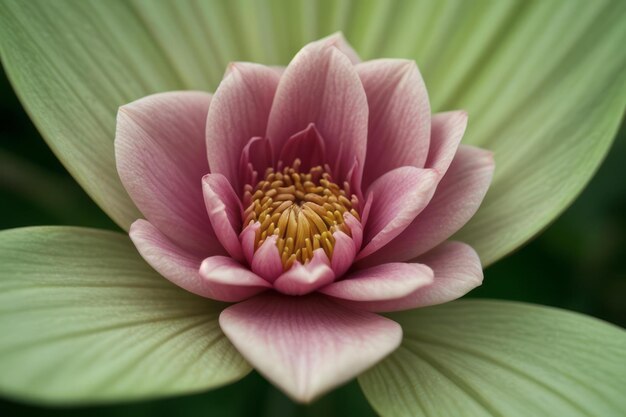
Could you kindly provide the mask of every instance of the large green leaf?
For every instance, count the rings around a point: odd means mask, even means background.
[[[391,315],[403,325],[405,340],[396,352],[358,379],[371,404],[383,417],[458,416],[550,417],[554,416],[621,417],[626,409],[626,399],[623,390],[626,385],[626,333],[622,329],[590,317],[551,308],[511,302],[489,301],[459,301],[440,306]]]
[[[118,233],[66,227],[39,227],[0,231],[0,370],[0,392],[14,397],[45,402],[72,403],[131,399],[199,391],[228,383],[244,376],[251,369],[222,333],[216,318],[223,306],[180,289],[155,273],[139,256],[127,237]]]
[[[179,88],[213,90],[229,60],[251,60],[271,64],[285,64],[303,43],[341,29],[365,59],[392,56],[414,58],[423,70],[435,111],[466,108],[471,117],[466,142],[494,149],[497,166],[493,186],[477,215],[457,236],[477,248],[485,265],[491,263],[525,242],[557,216],[583,188],[606,153],[622,117],[626,100],[626,24],[626,2],[618,0],[556,0],[548,1],[504,0],[340,1],[278,0],[198,1],[94,0],[46,1],[0,0],[0,50],[6,70],[27,110],[54,151],[95,201],[124,228],[139,215],[117,179],[112,152],[116,107],[148,93]]]

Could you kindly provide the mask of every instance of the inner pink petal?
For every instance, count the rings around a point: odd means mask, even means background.
[[[279,161],[282,165],[279,169],[283,166],[292,166],[298,158],[301,163],[300,168],[305,172],[317,166],[322,166],[326,163],[325,154],[325,145],[323,139],[313,123],[311,123],[306,129],[291,136],[284,146],[280,154]]]

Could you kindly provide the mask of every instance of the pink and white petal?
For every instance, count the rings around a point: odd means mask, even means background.
[[[248,265],[251,265],[253,260],[254,254],[254,250],[256,239],[256,235],[261,226],[261,225],[257,220],[257,222],[250,224],[244,228],[240,235],[240,240],[243,253]]]
[[[353,264],[356,254],[357,249],[353,238],[349,236],[345,233],[340,231],[335,231],[333,234],[335,241],[334,247],[332,255],[331,266],[336,278],[337,279],[341,278],[344,274]]]
[[[117,168],[121,181],[132,199],[147,220],[181,248],[202,257],[225,253],[215,236],[203,205],[201,178],[210,171],[206,158],[205,129],[206,117],[211,99],[210,94],[199,92],[170,92],[148,96],[121,107],[118,112],[115,142],[115,148]]]
[[[206,122],[206,139],[209,165],[212,173],[219,173],[225,176],[237,191],[242,187],[238,174],[241,152],[250,139],[257,136],[264,137],[267,127],[268,118],[280,76],[277,72],[263,65],[237,62],[230,65],[230,70],[215,92]]]
[[[231,258],[224,256],[214,256],[206,259],[202,262],[199,271],[201,277],[211,289],[211,298],[226,302],[238,302],[271,288],[271,284]]]
[[[326,142],[327,163],[333,168],[339,161],[340,172],[333,172],[334,178],[343,182],[355,158],[358,162],[359,171],[357,175],[360,179],[366,151],[368,110],[367,101],[363,87],[354,67],[346,56],[333,47],[320,43],[313,43],[304,47],[293,59],[280,79],[269,119],[267,135],[272,141],[276,155],[280,155],[283,147],[290,137],[313,123]]]
[[[423,286],[407,296],[390,301],[382,301],[365,307],[369,310],[379,312],[387,312],[407,310],[439,304],[451,301],[461,297],[482,283],[483,275],[481,264],[477,254],[470,246],[460,242],[446,242],[430,252],[416,259],[414,261],[428,266],[433,270],[434,276],[433,282],[429,285]]]
[[[432,118],[430,149],[425,167],[435,169],[443,176],[448,169],[450,164],[454,158],[467,126],[468,116],[466,111],[452,111],[434,114]]]
[[[244,258],[238,233],[241,228],[241,218],[242,212],[241,203],[225,176],[218,174],[207,174],[202,179],[204,198],[207,212],[217,238],[230,255],[230,256],[239,261],[243,261]]]
[[[269,167],[273,166],[273,153],[270,141],[266,138],[257,136],[250,139],[243,149],[240,157],[239,172],[240,184],[256,184],[259,179],[259,175],[264,175],[265,170]]]
[[[461,145],[450,167],[438,185],[435,193],[429,204],[403,232],[373,255],[362,261],[360,265],[364,266],[382,264],[389,262],[404,262],[415,258],[442,243],[460,229],[477,211],[488,189],[492,179],[495,166],[491,152],[465,145]]]
[[[319,133],[312,122],[307,128],[291,136],[285,144],[280,154],[279,162],[283,164],[279,169],[285,166],[292,166],[295,160],[299,159],[301,163],[301,172],[307,172],[312,168],[326,163],[325,154],[325,145],[324,140]]]
[[[372,202],[364,232],[364,247],[357,256],[357,261],[365,258],[378,250],[391,241],[408,227],[429,202],[435,190],[438,177],[437,171],[406,166],[398,168],[388,172],[374,182],[368,191],[368,199],[372,196]]]
[[[356,52],[348,42],[345,38],[342,32],[336,32],[332,34],[312,43],[317,44],[322,44],[330,46],[334,46],[336,48],[345,55],[346,55],[353,65],[359,64],[362,61]]]
[[[431,132],[431,113],[428,95],[424,81],[414,61],[398,59],[382,59],[363,62],[355,67],[363,84],[367,97],[369,108],[369,123],[367,147],[367,155],[365,163],[363,185],[366,187],[388,171],[403,166],[411,166],[423,168],[428,156]]]
[[[276,290],[284,294],[291,295],[302,295],[307,294],[315,290],[332,282],[335,278],[334,272],[330,265],[328,258],[323,249],[314,250],[313,258],[304,265],[297,261],[294,264],[290,269],[277,278],[273,285]]]
[[[129,233],[131,239],[144,260],[165,278],[188,291],[207,298],[213,298],[212,288],[200,277],[199,270],[202,259],[186,251],[175,244],[158,229],[146,220],[141,219],[134,222],[131,226]]]
[[[382,316],[341,305],[318,293],[300,297],[285,296],[275,293],[266,293],[226,308],[221,314],[219,320],[222,330],[237,349],[258,371],[293,399],[300,402],[309,402],[325,392],[349,380],[375,364],[396,349],[401,342],[402,330],[398,324]]]
[[[343,280],[335,282],[319,290],[323,294],[339,299],[357,308],[373,311],[393,311],[394,302],[400,300],[433,282],[433,270],[426,265],[415,263],[389,263],[358,271],[348,275]]]
[[[277,238],[274,234],[271,236],[266,238],[259,248],[254,252],[251,264],[251,270],[269,282],[274,282],[283,272],[283,267],[280,255],[276,244]]]

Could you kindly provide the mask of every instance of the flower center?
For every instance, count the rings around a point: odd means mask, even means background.
[[[269,236],[277,236],[276,244],[285,270],[289,269],[296,260],[303,264],[311,260],[316,249],[322,248],[330,260],[332,256],[335,240],[332,234],[336,231],[342,231],[350,236],[350,229],[344,222],[344,213],[350,213],[359,221],[357,196],[350,193],[350,185],[345,181],[343,187],[338,186],[333,180],[328,166],[317,166],[304,173],[300,171],[301,162],[297,158],[291,167],[287,167],[277,172],[271,168],[267,169],[264,178],[254,187],[248,184],[244,188],[243,203],[247,207],[244,213],[244,227],[259,222],[261,226],[256,233],[255,252]]]

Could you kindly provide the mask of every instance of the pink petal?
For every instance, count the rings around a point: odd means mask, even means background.
[[[231,64],[231,69],[218,87],[214,95],[206,123],[206,139],[209,163],[212,173],[219,173],[224,175],[238,192],[243,185],[239,183],[238,169],[242,150],[251,138],[258,136],[265,137],[268,118],[280,76],[276,71],[262,65],[240,62]]]
[[[276,290],[289,295],[304,295],[332,282],[335,277],[333,270],[330,265],[328,258],[323,249],[314,250],[313,258],[307,263],[303,265],[296,261],[290,269],[277,278],[273,285]]]
[[[211,289],[211,298],[221,301],[228,302],[236,302],[241,301],[272,287],[269,283],[229,257],[221,256],[214,256],[206,259],[202,262],[199,272],[202,277]]]
[[[426,254],[416,259],[415,261],[429,266],[434,272],[434,279],[432,284],[421,288],[412,294],[386,306],[377,306],[382,308],[375,311],[397,311],[440,304],[454,300],[461,297],[473,289],[481,285],[483,278],[483,272],[478,254],[468,245],[460,242],[449,241],[444,243]]]
[[[382,59],[360,63],[356,68],[366,93],[369,107],[369,124],[366,160],[363,183],[365,187],[390,170],[403,166],[424,167],[428,154],[431,132],[431,114],[427,90],[421,75],[414,61],[397,59]]]
[[[341,32],[336,32],[313,43],[318,44],[322,44],[335,47],[347,57],[353,65],[359,64],[361,60],[357,53],[347,41]]]
[[[335,240],[331,263],[332,269],[336,278],[340,278],[353,264],[357,250],[353,238],[340,231],[337,231],[332,234]]]
[[[283,162],[283,166],[291,166],[296,159],[300,159],[302,172],[306,172],[312,168],[326,163],[325,154],[325,144],[323,139],[312,122],[306,129],[291,136],[284,146],[280,154],[279,161]]]
[[[447,171],[450,164],[454,158],[466,128],[468,117],[466,111],[453,111],[449,112],[434,114],[432,118],[431,139],[430,150],[425,167],[435,169],[443,175]]]
[[[400,262],[412,259],[442,243],[460,229],[475,213],[479,207],[491,182],[494,169],[494,162],[491,152],[469,146],[461,145],[449,169],[439,184],[435,193],[429,204],[405,230],[393,240],[375,254],[361,262],[361,266],[380,264],[390,262]]]
[[[372,203],[365,229],[365,246],[357,256],[357,260],[365,258],[378,250],[400,234],[410,224],[429,202],[435,190],[438,175],[436,171],[406,166],[394,169],[376,180],[369,189],[368,193],[372,198]]]
[[[347,276],[343,280],[335,282],[319,290],[323,294],[347,301],[349,305],[370,311],[394,311],[395,301],[400,300],[433,282],[433,271],[426,265],[414,263],[389,263],[358,271]]]
[[[343,215],[345,224],[349,227],[353,242],[356,253],[358,253],[361,248],[363,235],[363,224],[358,220],[354,216],[348,212]],[[368,211],[370,206],[366,204]],[[367,214],[367,212],[364,213]]]
[[[309,402],[323,393],[349,380],[372,366],[398,347],[402,337],[402,330],[398,324],[388,319],[369,312],[356,310],[336,303],[323,296],[312,294],[301,297],[284,296],[274,293],[266,293],[227,308],[219,315],[221,328],[240,353],[263,375],[296,401]]]
[[[249,265],[251,265],[253,260],[254,253],[254,249],[256,238],[256,232],[260,229],[261,225],[258,221],[254,223],[249,225],[244,228],[240,235],[240,240],[243,253],[245,258]]]
[[[237,260],[241,261],[244,259],[238,234],[241,229],[241,224],[242,212],[241,203],[227,179],[222,174],[206,174],[202,180],[205,205],[214,231],[219,241],[231,256]]]
[[[289,138],[313,122],[326,142],[327,163],[332,167],[339,163],[340,169],[333,174],[337,180],[343,181],[355,158],[358,162],[360,179],[366,150],[368,109],[366,96],[355,69],[347,57],[334,47],[317,42],[306,46],[298,53],[288,66],[280,80],[270,115],[267,134],[274,146],[274,150],[278,155]]]
[[[258,249],[254,253],[251,265],[252,271],[266,280],[273,283],[283,272],[283,267],[281,259],[276,243],[277,238],[274,234],[273,236],[267,237]]]
[[[182,249],[176,245],[148,221],[140,219],[134,222],[130,227],[129,235],[142,257],[158,272],[173,283],[193,293],[204,297],[213,298],[213,289],[199,274],[199,269],[202,259]]]
[[[197,92],[171,92],[148,96],[121,107],[118,113],[115,143],[117,169],[121,180],[130,196],[147,220],[181,248],[200,256],[225,253],[215,236],[203,205],[201,178],[210,171],[205,157],[206,149],[204,137],[206,118],[211,98],[209,94]]]
[[[273,166],[273,153],[270,141],[266,138],[262,137],[252,137],[243,149],[241,154],[239,167],[240,175],[240,184],[255,184],[260,180],[259,176],[263,176],[267,168]]]

